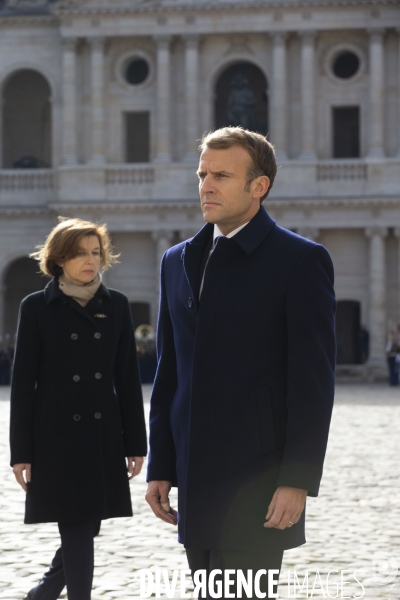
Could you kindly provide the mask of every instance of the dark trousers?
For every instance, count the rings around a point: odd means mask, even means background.
[[[94,566],[94,537],[99,534],[101,522],[90,521],[78,523],[58,523],[61,540],[61,546],[56,552],[48,571],[44,575],[38,584],[30,593],[29,600],[57,600],[66,584],[69,600],[90,600],[92,587]]]
[[[253,586],[251,595],[246,595],[246,590],[242,585],[242,598],[257,599],[254,585],[257,572],[259,573],[258,580],[261,593],[266,593],[265,600],[274,596],[269,596],[268,585],[268,570],[276,570],[280,572],[282,563],[283,551],[272,551],[268,552],[260,551],[246,551],[223,549],[192,549],[186,548],[186,553],[193,578],[196,571],[206,571],[207,575],[207,583],[211,571],[220,569],[223,573],[215,575],[215,582],[221,581],[222,589],[222,598],[225,598],[224,586],[225,570],[231,569],[236,572],[233,574],[229,574],[229,579],[233,582],[226,591],[231,594],[236,598],[237,582],[236,575],[237,571],[241,571],[246,579],[248,579],[248,570],[252,570],[252,576]],[[203,599],[207,599],[211,598],[207,584],[207,594],[199,593],[199,598]],[[218,592],[218,584],[210,582],[210,585],[215,592]],[[273,579],[277,581],[279,577],[279,573],[273,575]],[[277,591],[277,585],[274,585],[272,591],[275,595]],[[261,574],[261,570],[267,571],[267,574]]]

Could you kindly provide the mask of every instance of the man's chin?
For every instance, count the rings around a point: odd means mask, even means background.
[[[203,219],[208,223],[212,224],[216,224],[216,219],[211,215],[205,215],[203,212]]]
[[[202,211],[203,215],[203,219],[207,222],[212,224],[216,224],[218,220],[218,217],[212,209],[205,209]]]

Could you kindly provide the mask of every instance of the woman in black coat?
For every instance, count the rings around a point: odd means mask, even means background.
[[[11,396],[11,465],[17,480],[26,492],[25,523],[58,522],[62,542],[48,571],[36,587],[27,595],[27,600],[56,600],[66,583],[69,600],[90,600],[93,576],[93,537],[98,533],[102,519],[132,516],[129,480],[140,472],[147,447],[143,405],[134,334],[129,305],[126,297],[120,292],[107,289],[101,282],[100,269],[107,269],[118,258],[112,254],[109,236],[105,227],[75,219],[63,220],[53,229],[44,245],[32,256],[39,260],[41,271],[52,278],[44,290],[26,297],[21,303]]]

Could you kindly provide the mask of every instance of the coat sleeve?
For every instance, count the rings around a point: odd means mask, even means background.
[[[114,374],[114,383],[121,414],[126,456],[145,456],[147,452],[147,441],[141,384],[138,365],[136,344],[131,313],[128,301],[125,297],[123,309],[123,324],[117,352]]]
[[[39,369],[41,349],[41,341],[39,327],[29,297],[22,301],[19,312],[16,348],[14,358],[11,393],[10,437],[11,459],[10,464],[33,463],[33,423],[35,392]]]
[[[172,402],[177,388],[177,365],[172,324],[168,305],[165,282],[165,271],[166,253],[161,262],[160,300],[157,334],[157,350],[158,366],[151,400],[150,423],[150,449],[147,476],[147,481],[156,480],[171,481],[173,485],[177,486],[176,459],[176,453],[170,423],[170,414]]]
[[[334,396],[334,380],[336,349],[335,336],[335,320],[336,302],[333,287],[334,280],[333,265],[329,254],[322,245],[313,245],[303,253],[292,274],[287,290],[286,308],[287,312],[288,363],[287,378],[287,419],[286,438],[278,481],[278,485],[295,487],[308,490],[308,495],[317,497],[319,489],[327,443]]]

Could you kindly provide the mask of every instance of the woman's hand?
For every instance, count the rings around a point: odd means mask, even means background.
[[[129,480],[134,478],[135,476],[139,474],[142,468],[144,460],[144,457],[136,456],[132,457],[127,457],[127,470],[129,474]]]
[[[13,465],[13,472],[17,481],[21,486],[26,493],[28,490],[27,483],[31,482],[31,464],[25,463],[19,463]],[[25,470],[25,479],[23,474]]]

